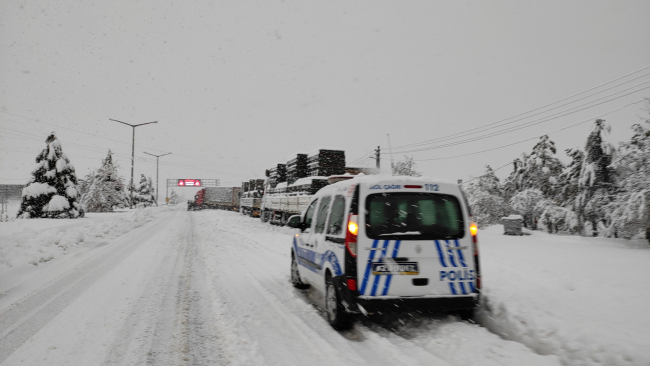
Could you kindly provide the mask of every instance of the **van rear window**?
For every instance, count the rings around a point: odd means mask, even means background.
[[[366,232],[368,237],[372,239],[415,240],[457,239],[464,237],[464,222],[459,201],[455,196],[442,194],[426,193],[382,193],[368,196],[366,202]]]

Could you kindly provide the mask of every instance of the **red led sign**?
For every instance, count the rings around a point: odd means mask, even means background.
[[[179,179],[177,185],[180,186],[186,186],[190,187],[197,186],[201,186],[201,180],[199,179]]]

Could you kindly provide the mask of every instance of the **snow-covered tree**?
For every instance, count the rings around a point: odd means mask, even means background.
[[[495,174],[492,168],[488,164],[485,174],[478,179],[478,182],[469,184],[466,189],[468,199],[475,221],[479,227],[483,227],[499,223],[502,217],[508,213],[509,209],[507,204],[502,196],[499,179]]]
[[[564,169],[564,170],[560,176],[559,183],[560,189],[558,193],[558,200],[562,206],[567,207],[573,206],[574,203],[579,193],[579,180],[582,169],[582,165],[584,160],[584,152],[578,148],[574,148],[565,150],[567,156],[571,157],[571,162]]]
[[[578,181],[579,192],[576,198],[575,205],[575,209],[582,221],[590,221],[590,226],[594,231],[600,225],[610,225],[606,222],[607,212],[606,208],[613,200],[613,194],[615,189],[614,182],[614,173],[611,166],[614,148],[608,141],[608,136],[611,129],[601,118],[595,121],[592,131],[588,136],[585,148],[585,155]]]
[[[537,206],[544,198],[543,193],[538,189],[526,189],[516,194],[510,199],[509,203],[514,211],[523,216],[524,220],[524,225],[529,228],[536,229],[536,221],[537,217],[535,214],[535,210]]]
[[[141,175],[139,186],[134,192],[134,205],[141,207],[146,207],[154,205],[157,205],[155,198],[153,185],[151,177],[147,178],[143,173]]]
[[[609,206],[611,210],[609,219],[611,226],[606,233],[626,238],[646,238],[650,242],[650,119],[645,121],[647,127],[640,124],[633,125],[632,129],[634,133],[630,141],[621,144],[618,150],[619,158],[612,164],[616,172],[618,189],[615,201]]]
[[[123,207],[128,206],[128,200],[123,179],[119,174],[117,170],[119,166],[113,162],[111,150],[109,150],[106,158],[102,160],[102,165],[99,169],[88,174],[84,180],[83,189],[82,201],[85,205],[88,212],[112,212],[115,207]]]
[[[533,148],[531,154],[523,154],[521,163],[515,173],[515,179],[520,190],[531,189],[539,189],[548,199],[554,199],[558,190],[558,179],[562,173],[563,167],[562,163],[555,157],[556,149],[554,142],[550,140],[548,136],[544,134]]]
[[[83,207],[78,201],[79,195],[75,170],[67,156],[63,153],[61,145],[53,131],[46,139],[46,146],[36,158],[36,164],[32,172],[32,176],[22,193],[22,201],[17,217],[22,218],[74,218],[83,217],[84,213]]]
[[[418,177],[422,175],[420,172],[416,171],[416,164],[413,157],[409,157],[405,156],[403,161],[395,163],[392,170],[392,174],[395,176],[399,175],[406,176],[411,176]]]

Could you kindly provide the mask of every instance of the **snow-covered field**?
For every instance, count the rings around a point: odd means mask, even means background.
[[[289,245],[292,229],[264,225],[258,220],[223,211],[188,212],[181,206],[92,216],[78,220],[21,220],[0,224],[0,361],[3,365],[126,364],[183,365],[327,365],[332,364],[355,365],[650,365],[645,346],[650,343],[650,299],[645,282],[650,276],[650,247],[642,242],[550,235],[538,232],[522,237],[502,236],[499,225],[479,232],[485,299],[478,326],[452,317],[400,319],[383,325],[360,319],[351,331],[340,333],[330,328],[319,308],[322,300],[312,292],[295,290],[289,283]],[[52,259],[40,262],[41,255]]]

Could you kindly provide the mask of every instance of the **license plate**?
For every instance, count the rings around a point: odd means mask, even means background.
[[[419,274],[418,262],[409,262],[391,263],[380,262],[376,263],[372,263],[372,275],[415,275]]]

